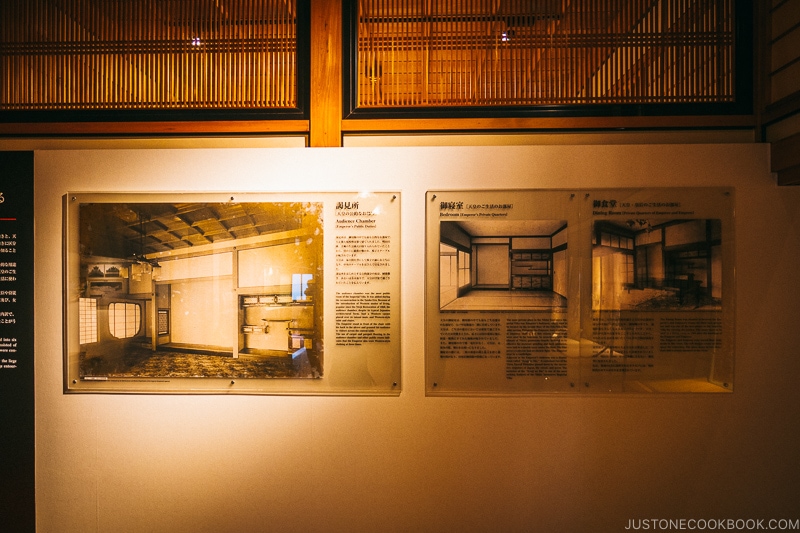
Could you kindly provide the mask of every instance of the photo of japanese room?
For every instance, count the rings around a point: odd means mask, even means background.
[[[322,203],[229,203],[82,203],[79,213],[79,277],[67,282],[79,284],[80,375],[82,379],[193,377],[257,378],[294,377],[313,378],[322,376]]]
[[[567,308],[567,224],[565,220],[471,220],[467,221],[444,221],[440,223],[439,269],[440,307],[441,311],[486,310],[529,310]]]
[[[598,221],[594,223],[592,260],[593,268],[593,310],[721,310],[722,286],[721,222],[717,219],[667,220],[626,219]]]

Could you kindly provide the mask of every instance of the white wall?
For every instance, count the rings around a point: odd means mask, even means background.
[[[477,266],[477,285],[498,285],[508,287],[510,278],[509,249],[509,244],[478,244],[473,247],[473,252],[475,256],[475,263]]]
[[[170,301],[171,319],[170,343],[219,347],[227,347],[232,352],[237,342],[237,303],[232,284],[231,276],[211,279],[196,279],[170,283]]]
[[[36,155],[36,450],[38,525],[40,533],[156,532],[565,531],[623,531],[631,518],[799,518],[800,454],[797,450],[800,414],[800,327],[800,188],[777,188],[768,172],[768,146],[755,144],[691,145],[657,145],[205,150],[41,151]],[[61,330],[53,325],[61,322],[61,197],[68,191],[272,191],[329,191],[375,188],[402,191],[403,391],[399,397],[62,395]],[[654,186],[736,186],[737,311],[735,392],[717,395],[608,395],[454,398],[424,396],[423,282],[424,192],[429,190],[488,187],[575,188]],[[504,166],[502,182],[495,177],[498,161]]]

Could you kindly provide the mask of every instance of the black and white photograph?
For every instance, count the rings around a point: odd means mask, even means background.
[[[678,219],[664,220],[644,218],[598,220],[594,224],[592,239],[592,309],[599,310],[673,311],[720,310],[722,303],[722,225],[720,219]]]
[[[188,378],[322,378],[324,374],[323,335],[323,211],[321,202],[228,202],[210,203],[86,203],[79,206],[79,274],[68,282],[78,284],[79,374],[81,380]]]
[[[440,221],[439,269],[440,311],[488,310],[503,311],[562,309],[567,306],[567,220],[496,220],[475,219],[462,221]]]

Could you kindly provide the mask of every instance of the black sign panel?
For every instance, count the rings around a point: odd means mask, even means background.
[[[0,520],[3,530],[21,532],[35,531],[34,448],[34,350],[33,313],[34,301],[33,152],[0,152],[0,429]]]

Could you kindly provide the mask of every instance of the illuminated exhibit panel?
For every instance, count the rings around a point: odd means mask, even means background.
[[[605,386],[614,389],[624,385],[616,375],[642,378],[629,381],[626,387],[663,388],[665,384],[680,389],[690,382],[696,391],[704,379],[727,390],[732,386],[729,376],[721,380],[713,380],[715,360],[724,361],[726,339],[723,334],[723,258],[722,221],[718,219],[680,219],[631,218],[627,219],[606,219],[595,222],[592,245],[593,373],[606,379]]]
[[[287,194],[257,196],[271,201],[210,201],[176,202],[168,194],[140,196],[160,200],[150,203],[131,201],[137,195],[85,195],[90,199],[80,203],[76,194],[66,205],[66,312],[65,377],[67,391],[314,393],[352,393],[399,392],[399,205],[398,194],[344,193]],[[329,348],[325,351],[326,313],[332,315]],[[327,270],[332,291],[326,310],[324,287]],[[344,365],[330,361],[331,349],[349,362]]]
[[[512,394],[546,392],[723,392],[733,390],[733,193],[725,189],[603,189],[587,191],[446,191],[429,193],[427,217],[428,286],[426,356],[428,394]]]
[[[570,299],[579,292],[569,277],[568,259],[573,243],[572,231],[578,218],[567,218],[561,204],[570,195],[561,191],[494,191],[429,191],[427,199],[426,323],[426,389],[429,394],[511,394],[567,391],[576,379],[574,366],[568,360],[578,358],[577,335],[577,320],[570,321]],[[575,331],[568,332],[570,322]]]
[[[734,323],[734,257],[733,190],[721,188],[681,189],[601,190],[591,193],[591,211],[587,213],[591,260],[591,306],[582,311],[582,320],[591,342],[582,345],[582,374],[590,377],[590,387],[609,392],[725,392],[733,389]]]

